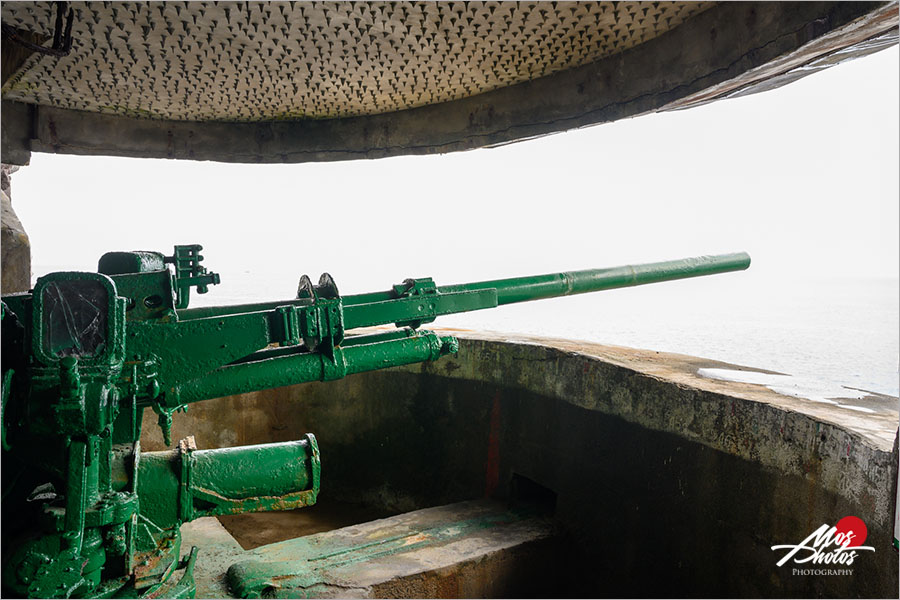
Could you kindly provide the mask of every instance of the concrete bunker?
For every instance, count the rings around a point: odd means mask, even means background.
[[[267,549],[252,547],[309,533],[307,550],[351,534],[389,532],[430,537],[426,547],[410,549],[413,559],[396,547],[318,570],[312,554],[303,576],[256,588],[265,595],[464,596],[620,597],[665,595],[703,597],[794,596],[799,597],[890,596],[897,587],[896,556],[884,551],[858,557],[852,577],[798,577],[770,546],[799,543],[818,527],[844,514],[858,516],[867,523],[869,540],[884,549],[890,542],[897,473],[896,416],[871,417],[846,427],[834,408],[776,394],[761,386],[711,380],[697,376],[697,369],[726,366],[716,361],[576,342],[465,334],[459,355],[438,362],[351,376],[337,382],[307,384],[199,403],[175,424],[174,436],[194,434],[201,448],[294,439],[304,431],[316,431],[322,451],[323,485],[317,515],[245,515],[185,526],[185,541],[214,539],[232,552],[198,562],[198,596],[236,593],[214,576],[249,556],[262,560]],[[474,515],[510,521],[495,529],[486,525],[460,540],[431,535],[435,518],[448,527],[471,523]],[[154,421],[145,414],[144,449],[162,447]]]
[[[205,520],[185,526],[185,537],[207,545],[197,564],[197,595],[480,596],[658,596],[792,596],[894,596],[897,589],[896,556],[888,551],[860,557],[856,577],[797,577],[776,564],[775,543],[798,543],[817,527],[842,514],[863,518],[881,548],[889,544],[897,482],[897,415],[859,420],[746,384],[717,383],[696,376],[697,369],[719,363],[571,343],[468,336],[458,357],[443,362],[210,401],[175,419],[175,439],[194,433],[201,449],[295,439],[309,430],[320,435],[326,485],[301,539],[277,521],[278,534],[249,541],[245,530],[260,530],[265,522],[252,515],[218,522]],[[439,9],[456,26],[469,3],[318,3],[276,3],[274,20],[268,3],[247,4],[247,16],[210,3],[146,3],[75,3],[75,54],[62,60],[24,51],[4,36],[2,153],[4,165],[25,165],[33,152],[277,163],[338,160],[446,152],[499,144],[656,111],[678,109],[776,87],[826,67],[897,43],[897,3],[663,3],[653,29],[631,3],[588,3],[590,40],[612,32],[627,32],[611,46],[517,76],[422,100],[422,94],[389,107],[333,106],[322,93],[309,93],[309,104],[272,106],[279,91],[266,90],[260,81],[210,106],[166,92],[149,105],[158,77],[194,90],[201,45],[172,43],[175,25],[189,38],[214,40],[248,60],[227,73],[241,77],[267,53],[245,51],[260,27],[295,25],[315,42],[330,34],[329,49],[368,17],[353,11],[384,12],[384,24],[409,24],[407,10]],[[28,240],[14,219],[5,180],[3,253],[4,293],[30,289]],[[52,3],[5,3],[2,19],[22,36],[40,43],[54,34]],[[550,14],[561,41],[567,36],[570,3],[497,3],[525,24]],[[397,36],[397,65],[430,55],[407,40],[428,44],[433,35]],[[275,58],[272,82],[301,81],[304,63]],[[490,30],[493,9],[473,2],[467,33]],[[329,54],[319,55],[307,66],[315,82],[334,82]],[[270,577],[265,565],[285,559],[286,552],[312,563]],[[152,413],[145,410],[144,449],[160,448]],[[202,85],[215,93],[238,88],[208,76]],[[379,82],[407,81],[409,72],[390,70]],[[259,542],[276,542],[265,550],[249,549]],[[146,90],[123,99],[121,90]],[[261,110],[244,99],[265,100]],[[294,52],[314,55],[309,45]]]

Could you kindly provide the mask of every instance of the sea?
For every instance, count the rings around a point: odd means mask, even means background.
[[[773,276],[749,271],[503,306],[496,309],[441,317],[433,325],[455,328],[568,339],[690,355],[780,374],[751,380],[785,393],[818,401],[857,406],[847,400],[878,393],[883,410],[896,411],[900,385],[900,282],[897,278]],[[192,296],[191,306],[212,306],[293,298],[297,280],[279,269],[233,267],[221,272],[222,284],[210,288],[209,294]],[[716,378],[735,379],[748,376],[714,369],[702,374]],[[55,269],[50,265],[34,265],[35,277]],[[342,293],[357,293],[379,289],[342,289]],[[462,282],[437,280],[438,285]],[[860,405],[856,410],[874,412]]]

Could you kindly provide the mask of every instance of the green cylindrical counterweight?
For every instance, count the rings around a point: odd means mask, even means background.
[[[185,404],[207,399],[296,384],[301,382],[334,380],[351,374],[395,366],[437,359],[446,354],[456,352],[458,345],[454,337],[438,336],[430,332],[405,332],[405,338],[378,343],[355,345],[351,342],[344,348],[335,348],[331,359],[319,353],[309,353],[293,354],[224,366],[205,376],[197,378],[180,386],[178,392],[178,402]]]
[[[295,492],[305,491],[311,489],[313,474],[310,465],[310,445],[307,440],[293,442],[193,451],[191,455],[191,488],[218,497],[242,500],[247,498],[285,496]]]
[[[619,288],[748,269],[751,259],[746,252],[713,256],[705,256],[653,263],[520,277],[438,287],[438,293],[448,293],[496,288],[498,297],[498,305]]]
[[[138,491],[141,498],[141,515],[161,528],[167,528],[199,517],[297,508],[314,504],[319,489],[320,465],[318,447],[313,434],[307,434],[306,439],[289,442],[195,451],[187,440],[181,440],[178,450],[141,453],[138,469]]]

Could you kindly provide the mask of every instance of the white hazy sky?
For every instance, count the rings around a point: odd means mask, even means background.
[[[898,48],[834,67],[777,90],[677,112],[655,114],[495,148],[435,156],[300,165],[259,165],[33,154],[32,164],[12,176],[12,202],[31,238],[36,277],[44,265],[94,271],[98,257],[107,250],[156,249],[169,252],[175,243],[203,243],[208,265],[223,274],[223,287],[236,278],[259,277],[261,298],[291,295],[298,275],[331,271],[345,293],[380,288],[409,276],[430,276],[443,283],[744,250],[753,256],[753,278],[846,275],[898,277]],[[274,293],[268,282],[285,281]]]

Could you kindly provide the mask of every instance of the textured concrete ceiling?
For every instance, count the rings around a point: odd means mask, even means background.
[[[26,164],[32,151],[248,162],[294,162],[339,160],[447,152],[500,144],[661,110],[668,110],[777,87],[820,69],[897,43],[898,2],[866,2],[71,2],[71,50],[58,42],[49,54],[35,48],[51,46],[65,21],[54,2],[3,2],[2,160],[7,163]]]
[[[713,4],[708,2],[320,2],[227,3],[175,2],[73,2],[72,53],[60,59],[34,54],[3,87],[3,98],[34,104],[87,111],[179,120],[261,121],[277,119],[346,117],[390,112],[467,97],[593,62],[657,37]],[[51,38],[56,18],[52,2],[5,2],[2,8],[3,24]]]

